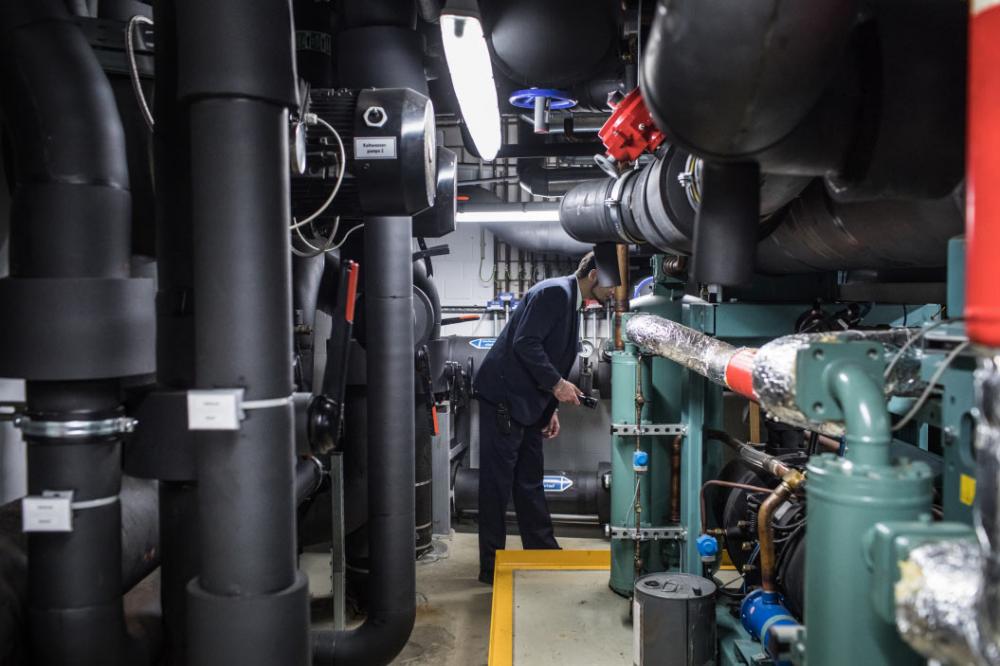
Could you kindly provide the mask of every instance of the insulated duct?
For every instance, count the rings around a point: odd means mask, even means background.
[[[908,329],[895,329],[884,331],[864,331],[852,330],[824,333],[790,335],[778,338],[757,349],[735,347],[725,342],[672,321],[654,315],[640,314],[631,317],[626,324],[627,338],[646,352],[670,359],[710,380],[757,402],[778,421],[832,436],[844,435],[843,424],[829,421],[817,422],[801,411],[796,402],[796,361],[798,352],[813,343],[843,343],[857,341],[869,341],[876,344],[874,348],[888,357],[905,344],[912,334]],[[886,395],[909,395],[919,387],[919,361],[910,353],[896,362],[886,384]]]
[[[576,257],[580,257],[594,249],[591,245],[575,240],[568,235],[558,222],[539,222],[537,223],[486,223],[482,225],[499,240],[513,247],[532,252]]]
[[[759,208],[760,218],[755,237],[740,240],[743,245],[756,244],[756,270],[768,274],[788,274],[855,269],[882,269],[945,266],[947,240],[962,232],[961,202],[957,192],[943,198],[914,200],[884,199],[862,202],[839,202],[821,180],[762,173]],[[696,208],[702,198],[700,161],[672,148],[651,164],[637,171],[629,171],[619,178],[587,181],[567,192],[560,206],[560,223],[571,237],[584,243],[646,243],[663,252],[690,254],[693,250]],[[721,259],[733,255],[715,246],[713,253]]]

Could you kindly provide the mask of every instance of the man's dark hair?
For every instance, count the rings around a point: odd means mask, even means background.
[[[585,279],[591,270],[596,270],[597,266],[594,252],[590,251],[581,260],[574,274],[576,278],[581,280]]]

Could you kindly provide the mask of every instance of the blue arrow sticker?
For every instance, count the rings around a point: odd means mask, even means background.
[[[564,492],[573,486],[573,481],[565,476],[559,475],[547,475],[543,477],[543,487],[545,492],[556,492],[560,493]]]
[[[479,339],[474,339],[469,342],[470,346],[474,348],[484,350],[488,350],[492,348],[496,342],[496,338],[477,338]]]

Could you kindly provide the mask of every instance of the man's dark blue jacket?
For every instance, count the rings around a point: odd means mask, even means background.
[[[578,351],[577,280],[573,275],[541,281],[529,290],[488,353],[476,375],[475,388],[480,397],[495,405],[507,404],[513,419],[523,425],[548,425],[540,421],[549,419],[557,404],[551,389],[572,370]]]

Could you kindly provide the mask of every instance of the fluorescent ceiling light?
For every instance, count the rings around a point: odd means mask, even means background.
[[[488,161],[495,158],[501,146],[501,126],[499,109],[491,62],[481,23],[477,17],[464,14],[450,13],[446,7],[439,20],[446,59],[457,99],[465,122],[480,157]]]
[[[456,215],[456,222],[475,223],[488,223],[495,222],[499,223],[532,222],[546,222],[559,221],[559,210],[554,208],[549,210],[514,210],[506,211],[502,210],[488,211],[459,211]]]

